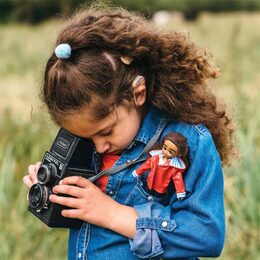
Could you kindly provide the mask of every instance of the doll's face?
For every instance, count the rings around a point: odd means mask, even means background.
[[[175,157],[177,156],[179,152],[178,148],[174,143],[169,140],[165,140],[162,148],[162,152],[165,157],[170,159],[171,158]]]

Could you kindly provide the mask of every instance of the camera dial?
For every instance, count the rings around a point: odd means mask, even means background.
[[[46,206],[47,206],[48,199],[51,192],[50,191],[47,187],[38,183],[36,184],[35,184],[30,188],[29,193],[28,200],[29,198],[29,205],[33,208],[37,210],[40,210]]]
[[[57,170],[56,166],[52,163],[50,163],[47,165],[42,164],[38,170],[37,174],[37,178],[39,182],[39,183],[43,184],[47,184],[48,183],[57,176]]]

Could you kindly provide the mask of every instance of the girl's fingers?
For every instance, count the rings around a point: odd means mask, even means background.
[[[41,164],[41,163],[39,160],[37,163],[33,165],[29,165],[28,168],[28,172],[29,174],[23,177],[23,181],[25,185],[29,188],[34,184],[38,182],[37,177],[37,172]]]
[[[57,185],[53,187],[53,192],[55,193],[59,193],[68,195],[78,198],[82,197],[84,193],[84,190],[81,188],[75,186],[69,185]]]
[[[38,169],[39,169],[41,165],[41,161],[38,161],[35,165],[35,171],[37,175]]]
[[[63,180],[60,181],[60,184],[67,185],[67,184],[70,185],[77,185],[77,186],[82,188],[86,188],[90,186],[96,186],[93,184],[88,180],[87,179],[80,176],[71,176],[73,177],[68,177],[63,179]]]
[[[35,169],[35,165],[29,165],[28,167],[28,171],[29,175],[33,177],[36,176],[37,172]]]
[[[62,210],[61,213],[61,215],[65,217],[70,218],[82,219],[82,214],[83,216],[82,210],[78,209],[65,209],[67,210]]]
[[[29,174],[36,175],[41,163],[42,162],[37,162],[36,164],[30,165],[28,166],[28,170]]]
[[[41,162],[37,162],[37,163],[33,165],[29,165],[28,170],[29,175],[32,183],[34,184],[38,182],[37,177],[37,173],[39,168],[41,164]]]
[[[32,181],[29,175],[27,175],[23,177],[23,181],[25,185],[29,188],[33,185]]]
[[[49,199],[51,202],[66,206],[73,208],[80,208],[80,206],[82,203],[82,201],[81,200],[77,198],[65,197],[59,196],[52,194],[49,198]]]

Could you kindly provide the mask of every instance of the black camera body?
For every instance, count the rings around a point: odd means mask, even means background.
[[[64,206],[50,202],[48,197],[53,193],[52,188],[59,183],[61,179],[70,176],[81,176],[87,179],[97,174],[91,169],[91,164],[94,147],[93,143],[86,139],[75,136],[61,128],[58,133],[54,141],[50,150],[45,153],[40,167],[37,173],[38,183],[35,184],[30,188],[28,196],[29,204],[28,210],[50,227],[75,228],[79,228],[82,224],[83,221],[76,219],[66,218],[61,215],[61,210],[68,208]]]

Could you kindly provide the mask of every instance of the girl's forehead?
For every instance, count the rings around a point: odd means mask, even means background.
[[[62,122],[62,127],[74,134],[82,137],[89,138],[95,134],[99,131],[106,128],[113,124],[116,120],[116,114],[112,112],[106,117],[102,119],[96,119],[91,111],[87,108],[68,114]]]

